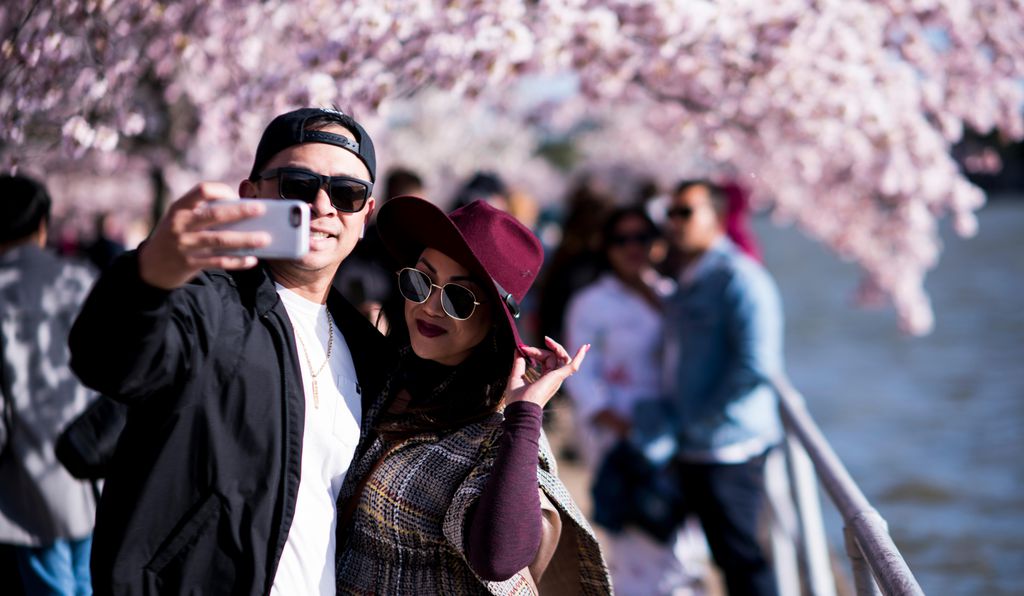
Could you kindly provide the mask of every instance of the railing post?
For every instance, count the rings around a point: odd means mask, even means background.
[[[799,530],[800,552],[805,571],[808,592],[813,596],[836,596],[836,584],[830,561],[828,545],[820,504],[816,477],[813,464],[797,438],[787,433],[785,443],[793,496],[799,520]]]
[[[787,452],[782,449],[771,449],[768,454],[765,466],[765,486],[769,512],[769,535],[771,543],[773,565],[775,573],[778,594],[801,594],[801,578],[797,547],[800,543],[800,525],[797,518],[796,504],[792,489],[792,482],[788,475]]]
[[[850,560],[855,587],[857,596],[883,596],[874,578],[869,565],[858,544],[853,530],[848,524],[843,527],[845,550]]]

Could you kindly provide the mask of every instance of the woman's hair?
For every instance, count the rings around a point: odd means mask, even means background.
[[[376,428],[385,439],[398,440],[423,433],[440,433],[456,429],[483,418],[495,412],[503,396],[512,367],[515,345],[511,332],[502,320],[503,314],[500,305],[491,310],[493,319],[489,332],[462,363],[452,367],[420,358],[407,343],[401,350],[397,366],[389,377],[387,395],[391,399],[404,388],[412,396],[407,405],[398,412],[384,410]]]
[[[660,230],[647,213],[643,206],[635,205],[636,206],[621,207],[614,209],[605,220],[602,226],[600,239],[601,243],[600,262],[601,271],[608,271],[612,269],[606,254],[611,246],[611,240],[618,225],[624,220],[630,218],[636,218],[642,220],[653,240],[660,235]]]

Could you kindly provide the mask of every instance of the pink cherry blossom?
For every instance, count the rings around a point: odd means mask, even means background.
[[[609,170],[624,164],[667,185],[684,176],[709,175],[738,179],[751,188],[754,205],[790,222],[864,269],[862,296],[892,302],[909,332],[926,333],[934,319],[922,283],[939,256],[938,220],[950,216],[958,233],[973,234],[984,195],[967,181],[949,151],[967,129],[1024,139],[1024,8],[1018,0],[748,0],[671,2],[664,0],[469,0],[269,0],[249,4],[227,0],[136,1],[86,0],[10,0],[0,7],[0,165],[76,180],[112,177],[136,182],[122,185],[62,184],[55,197],[83,217],[114,204],[145,214],[154,172],[176,191],[202,178],[232,180],[244,175],[259,132],[272,115],[300,105],[335,104],[353,113],[373,131],[383,164],[412,164],[426,174],[441,202],[457,180],[478,168],[492,168],[544,202],[558,198],[566,177],[537,156],[538,146],[552,138],[573,142],[583,171]],[[983,172],[1000,166],[991,154],[965,155],[964,163]],[[538,80],[564,89],[539,101],[522,101],[523,94],[540,96]]]

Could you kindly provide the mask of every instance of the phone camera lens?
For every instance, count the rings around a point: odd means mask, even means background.
[[[301,214],[302,216],[301,208],[296,206],[291,209],[290,216],[290,220],[292,227],[299,227],[302,219]]]

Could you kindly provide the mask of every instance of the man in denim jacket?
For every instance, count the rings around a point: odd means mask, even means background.
[[[667,394],[674,409],[682,482],[688,508],[700,518],[715,560],[723,572],[730,594],[776,594],[774,573],[756,539],[758,520],[765,494],[763,477],[765,453],[783,437],[776,397],[767,380],[782,370],[782,340],[783,320],[778,292],[768,272],[758,263],[745,255],[725,236],[725,195],[719,188],[706,181],[685,181],[677,187],[668,209],[668,234],[684,258],[677,294],[669,298],[666,314],[665,376]]]

